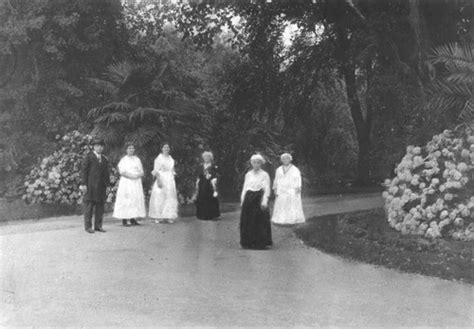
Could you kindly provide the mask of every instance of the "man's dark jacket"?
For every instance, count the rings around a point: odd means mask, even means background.
[[[90,152],[90,153],[86,155],[83,162],[82,179],[82,184],[87,186],[87,191],[83,199],[86,202],[90,201],[97,202],[106,202],[106,188],[110,185],[110,181],[109,166],[107,158],[103,155],[101,155],[101,162],[98,158],[94,152]]]

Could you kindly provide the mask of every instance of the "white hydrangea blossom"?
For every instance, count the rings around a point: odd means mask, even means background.
[[[76,204],[81,203],[83,195],[80,189],[78,188],[81,183],[81,164],[84,154],[90,150],[90,142],[92,138],[90,135],[84,135],[77,131],[73,131],[61,137],[57,137],[60,148],[48,156],[42,159],[37,167],[33,168],[29,174],[25,178],[23,199],[30,203],[53,203]],[[118,173],[116,169],[112,168],[110,179],[113,185],[108,191],[107,198],[107,202],[113,202],[117,188],[118,177]]]
[[[469,240],[474,239],[474,196],[470,196],[474,190],[474,137],[469,127],[461,131],[454,131],[446,130],[442,133],[435,136],[423,147],[408,146],[406,154],[396,168],[394,178],[385,180],[386,190],[383,194],[388,221],[391,226],[404,234],[415,234],[422,235],[428,238],[451,237],[463,240]]]

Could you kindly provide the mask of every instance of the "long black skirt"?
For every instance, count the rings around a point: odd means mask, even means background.
[[[198,191],[197,198],[195,203],[196,209],[196,217],[201,220],[217,220],[220,216],[219,202],[217,198],[213,196],[214,190],[209,180],[205,180],[201,179],[198,186]]]
[[[272,246],[272,236],[271,229],[270,214],[268,209],[262,209],[261,205],[263,194],[263,190],[259,191],[247,191],[245,195],[241,213],[240,224],[240,243],[243,249],[266,249]]]

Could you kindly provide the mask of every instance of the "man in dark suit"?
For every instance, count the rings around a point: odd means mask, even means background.
[[[102,226],[104,210],[104,206],[106,199],[106,190],[110,183],[109,166],[107,158],[102,154],[104,149],[104,143],[102,139],[95,138],[93,141],[93,152],[89,152],[84,159],[83,164],[81,189],[84,194],[83,200],[84,204],[84,219],[86,232],[90,233],[94,233],[94,231],[102,232],[106,232]],[[92,218],[94,212],[95,215],[94,229],[92,229]]]

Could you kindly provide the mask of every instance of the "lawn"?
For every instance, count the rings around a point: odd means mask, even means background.
[[[432,241],[418,236],[403,235],[389,227],[383,209],[318,217],[309,219],[306,224],[296,227],[295,231],[298,237],[308,245],[329,253],[345,258],[395,269],[406,272],[415,273],[474,284],[474,260],[473,255],[474,241],[467,242],[441,239]]]

